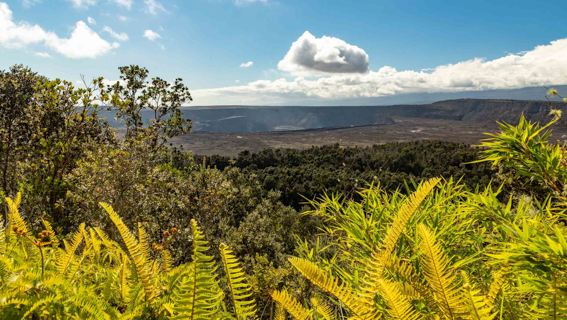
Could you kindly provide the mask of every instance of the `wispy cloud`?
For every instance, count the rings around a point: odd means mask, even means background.
[[[144,0],[145,5],[145,9],[144,10],[147,14],[156,15],[160,13],[161,12],[168,12],[161,3],[155,0]]]
[[[250,62],[242,63],[240,64],[240,68],[247,68],[252,66],[253,64],[253,62],[252,61],[248,61]]]
[[[132,6],[133,0],[111,0],[114,2],[118,5],[123,7],[129,10],[130,10]]]
[[[153,41],[159,38],[161,38],[161,36],[157,33],[149,29],[145,31],[143,36],[151,41]]]
[[[42,2],[42,0],[21,0],[22,4],[24,8],[29,8],[37,4]]]
[[[125,41],[129,40],[129,36],[125,33],[124,32],[120,33],[115,32],[114,30],[107,26],[105,26],[102,30],[108,33],[114,38],[120,41]]]
[[[52,58],[50,54],[49,56],[49,53],[43,52],[36,52],[35,55],[39,57],[46,58]]]
[[[96,25],[96,20],[94,18],[90,17],[88,17],[87,20],[88,23],[92,25]]]
[[[98,0],[66,0],[72,3],[75,8],[79,8],[84,9],[88,8],[89,6],[96,5],[97,1]]]

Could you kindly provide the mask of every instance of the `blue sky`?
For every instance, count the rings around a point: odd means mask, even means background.
[[[193,93],[196,105],[211,104],[237,104],[290,103],[308,100],[352,99],[417,92],[445,92],[516,88],[546,84],[567,84],[567,9],[562,1],[388,1],[188,0],[184,1],[150,0],[0,0],[0,70],[20,62],[45,75],[76,81],[82,73],[88,78],[102,76],[112,81],[118,78],[117,66],[136,64],[147,67],[153,75],[171,80],[181,76]]]

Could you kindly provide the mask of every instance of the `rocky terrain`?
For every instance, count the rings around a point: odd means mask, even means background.
[[[337,143],[344,146],[366,146],[390,142],[418,140],[442,140],[472,144],[477,144],[486,137],[485,133],[498,131],[497,121],[516,124],[522,114],[532,121],[546,122],[550,120],[548,115],[551,107],[567,111],[567,103],[539,101],[488,99],[456,99],[420,105],[371,106],[357,107],[250,107],[232,106],[183,108],[184,116],[193,120],[194,128],[193,133],[173,139],[171,142],[197,154],[210,155],[214,154],[235,155],[244,150],[259,151],[265,148],[303,148]],[[563,125],[559,124],[554,127],[554,136],[559,140],[567,139],[567,131]]]
[[[405,117],[480,122],[493,122],[498,121],[515,122],[523,112],[530,120],[542,121],[546,119],[552,103],[558,108],[566,108],[564,103],[541,101],[470,99],[459,99],[436,102],[431,104],[413,105],[373,106],[351,107],[234,107],[226,106],[202,108],[187,108],[183,110],[184,117],[192,119],[194,124],[194,131],[211,132],[254,132],[287,131],[327,128],[335,128],[355,126],[380,125],[394,124],[392,117]]]

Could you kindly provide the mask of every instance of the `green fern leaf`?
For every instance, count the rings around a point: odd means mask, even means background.
[[[307,260],[294,257],[290,257],[289,260],[291,264],[313,283],[323,290],[333,295],[338,299],[360,319],[369,319],[374,317],[376,312],[362,299],[353,293],[352,288],[346,283],[340,284],[339,279],[332,276],[323,271],[315,264]]]
[[[270,294],[274,300],[280,304],[297,320],[305,320],[312,319],[311,311],[305,308],[294,298],[285,291],[275,291]]]
[[[146,254],[128,228],[122,221],[118,214],[113,210],[111,206],[105,203],[99,203],[106,210],[114,224],[116,225],[129,253],[132,258],[137,274],[142,283],[146,301],[151,304],[154,302],[156,291],[154,287],[154,283],[155,279],[152,277],[151,270],[151,263],[147,257]]]
[[[440,307],[447,318],[452,319],[457,319],[464,313],[466,313],[466,309],[463,303],[465,300],[461,292],[457,287],[456,282],[456,278],[450,267],[448,258],[445,256],[441,247],[436,241],[435,235],[422,223],[419,227],[419,233],[422,240],[421,244],[421,248],[424,258],[423,273],[427,281],[435,293],[436,299],[439,303]]]
[[[221,291],[215,278],[215,273],[216,269],[213,257],[205,255],[205,251],[209,249],[202,233],[194,220],[191,220],[193,243],[193,260],[188,274],[185,278],[175,294],[174,300],[175,304],[174,310],[176,314],[175,319],[207,320],[219,311],[223,296]]]
[[[391,318],[395,319],[404,320],[408,320],[419,319],[418,315],[409,302],[402,294],[400,290],[395,285],[384,279],[381,279],[378,281],[379,285],[379,290],[380,294],[385,301],[388,307],[388,314]]]
[[[79,226],[79,230],[72,236],[70,244],[64,240],[65,248],[63,249],[59,249],[59,252],[56,263],[56,267],[58,271],[62,276],[66,275],[68,270],[72,267],[75,259],[75,253],[77,250],[83,239],[85,224],[83,223]]]
[[[336,318],[334,315],[332,308],[324,304],[318,299],[314,297],[311,300],[312,305],[315,311],[319,314],[326,320],[335,320]]]
[[[248,317],[253,317],[255,313],[255,302],[253,299],[249,299],[252,295],[250,286],[246,282],[245,275],[238,260],[228,246],[221,242],[220,250],[224,268],[227,276],[228,284],[232,296],[232,300],[234,304],[234,312],[237,319],[245,319]]]

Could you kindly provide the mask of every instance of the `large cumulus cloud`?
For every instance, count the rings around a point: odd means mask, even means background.
[[[24,48],[30,45],[37,44],[41,44],[52,49],[69,58],[93,58],[107,53],[120,45],[116,42],[110,43],[103,39],[82,21],[77,22],[71,34],[70,38],[60,38],[55,33],[46,31],[38,25],[32,25],[26,22],[21,22],[17,23],[13,21],[12,12],[9,7],[5,2],[0,2],[0,45],[10,48]]]
[[[297,40],[293,43],[290,49],[283,59],[279,62],[278,67],[281,71],[288,72],[293,75],[306,76],[313,76],[325,74],[348,73],[365,73],[368,71],[369,59],[365,51],[357,46],[351,45],[342,40],[337,38],[324,36],[321,38],[317,38],[307,31]]]
[[[537,46],[533,50],[518,54],[512,54],[493,60],[477,58],[454,64],[441,65],[433,69],[417,71],[411,70],[400,71],[393,67],[385,66],[376,71],[370,71],[366,73],[335,74],[314,79],[299,77],[292,79],[282,78],[274,81],[260,80],[240,86],[200,90],[194,90],[192,94],[197,104],[230,103],[235,100],[247,104],[282,103],[304,98],[319,99],[344,99],[378,97],[404,93],[478,91],[496,89],[511,89],[547,85],[556,85],[567,84],[567,38],[554,41],[547,45]]]

